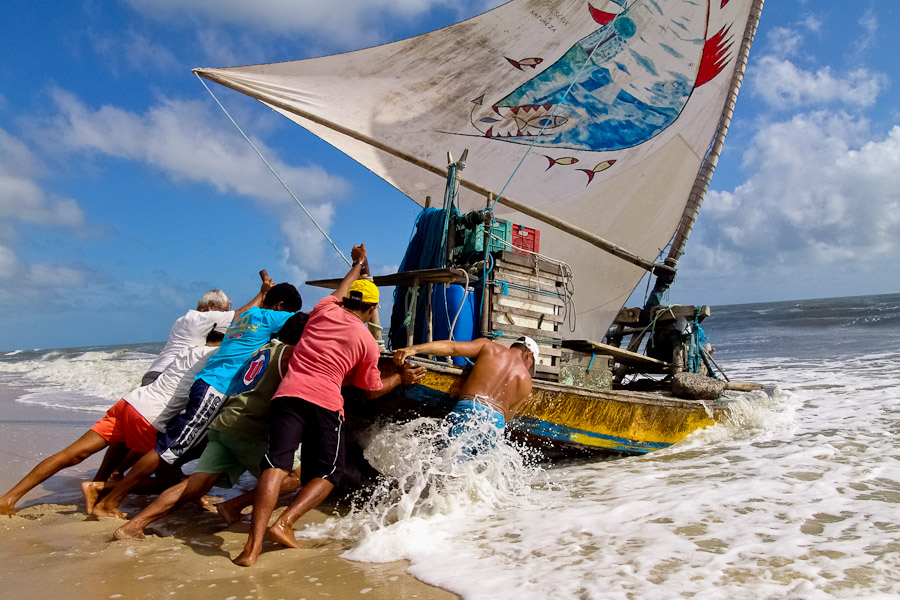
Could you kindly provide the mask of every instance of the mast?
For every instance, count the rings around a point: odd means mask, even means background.
[[[642,321],[649,319],[650,309],[661,304],[661,299],[674,280],[676,264],[683,253],[689,236],[696,221],[700,208],[710,185],[733,115],[738,93],[746,70],[750,48],[755,36],[764,2],[764,0],[754,0],[744,32],[723,110],[712,142],[698,171],[679,224],[674,234],[670,248],[663,263],[672,270],[659,272],[653,289],[642,310]]]

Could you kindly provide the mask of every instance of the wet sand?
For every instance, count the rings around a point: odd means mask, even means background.
[[[218,516],[194,506],[186,507],[150,526],[145,540],[112,541],[112,532],[124,522],[117,520],[95,521],[85,515],[80,483],[91,478],[100,461],[100,453],[76,467],[64,470],[31,492],[17,504],[18,515],[0,518],[0,588],[11,597],[36,598],[61,597],[76,599],[113,598],[117,599],[194,598],[201,600],[351,598],[384,599],[407,598],[435,599],[456,598],[454,594],[427,585],[406,574],[407,563],[369,564],[349,561],[338,556],[347,548],[342,543],[326,540],[298,540],[301,549],[291,550],[267,543],[257,564],[249,568],[236,567],[229,561],[242,549],[249,526],[248,518],[226,529]],[[21,392],[17,388],[0,387],[0,489],[7,490],[39,461],[78,438],[102,415],[91,413],[26,405],[13,401]],[[148,503],[151,498],[134,496],[123,503],[124,512],[133,514]],[[325,520],[327,514],[312,510],[296,527]]]

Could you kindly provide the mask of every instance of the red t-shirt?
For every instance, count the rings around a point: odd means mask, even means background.
[[[349,373],[348,383],[365,390],[373,391],[382,389],[381,376],[378,367],[379,347],[365,324],[355,315],[343,309],[335,296],[328,296],[316,304],[312,311],[302,336],[293,353],[285,376],[273,397],[291,396],[300,398],[343,415],[343,399],[340,387]]]

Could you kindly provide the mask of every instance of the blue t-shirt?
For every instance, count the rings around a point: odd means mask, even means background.
[[[201,379],[216,389],[223,393],[227,390],[232,379],[247,359],[261,346],[269,342],[273,334],[277,333],[294,313],[253,307],[243,313],[231,324],[219,349],[209,360],[205,368],[196,375],[195,381]]]

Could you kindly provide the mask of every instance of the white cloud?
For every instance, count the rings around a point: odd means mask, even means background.
[[[767,34],[767,49],[770,54],[783,57],[794,56],[797,54],[803,39],[800,33],[790,28],[781,26],[782,27],[775,27]]]
[[[92,152],[148,164],[160,170],[176,181],[187,181],[208,184],[225,194],[237,194],[251,199],[265,207],[284,208],[292,199],[255,152],[231,126],[224,127],[220,116],[211,117],[210,103],[163,100],[143,113],[131,112],[114,106],[88,107],[70,93],[56,90],[52,93],[60,113],[51,119],[49,129],[43,131],[45,139],[52,139],[52,150],[67,152]],[[319,166],[298,166],[286,164],[260,140],[254,139],[255,144],[287,185],[327,232],[333,213],[332,201],[346,195],[351,187],[346,180],[329,174]],[[296,268],[296,280],[301,280],[310,272],[315,272],[325,262],[321,234],[298,209],[295,217],[279,220],[286,243],[285,255],[288,268]]]
[[[32,306],[46,302],[48,292],[80,284],[86,280],[86,273],[79,267],[70,265],[33,263],[19,257],[14,246],[23,237],[18,231],[23,223],[41,228],[60,227],[77,232],[84,231],[84,216],[78,204],[71,199],[54,196],[43,189],[40,181],[46,174],[46,169],[39,159],[25,143],[4,130],[0,128],[0,241],[0,306]]]
[[[133,29],[129,29],[123,32],[107,35],[93,35],[91,40],[95,52],[99,55],[114,74],[118,74],[123,67],[144,72],[151,70],[161,72],[173,70],[179,64],[174,55],[166,46],[152,42],[150,37]]]
[[[381,40],[383,25],[395,19],[411,19],[422,15],[439,6],[457,7],[459,3],[448,0],[368,0],[364,2],[353,0],[334,0],[327,2],[297,2],[293,0],[259,0],[255,2],[240,0],[195,0],[187,2],[176,0],[126,0],[130,6],[148,18],[181,23],[187,20],[212,25],[236,26],[279,35],[312,33],[328,38],[337,45],[374,44]]]
[[[221,120],[210,118],[210,105],[196,101],[163,100],[143,113],[130,112],[110,105],[92,109],[67,92],[56,90],[54,96],[59,112],[52,125],[54,144],[68,151],[94,151],[107,155],[146,163],[163,171],[176,180],[208,183],[223,193],[235,193],[268,204],[283,205],[287,194],[253,150],[233,129],[222,127]],[[344,179],[330,175],[319,166],[298,167],[283,163],[260,140],[254,139],[256,145],[301,201],[318,202],[348,193],[349,185]]]
[[[838,76],[827,66],[813,72],[805,70],[789,60],[773,55],[767,55],[760,58],[751,72],[752,94],[763,99],[771,106],[783,109],[830,103],[842,103],[850,106],[865,107],[872,105],[880,92],[888,86],[888,79],[884,74],[872,72],[864,68],[859,68]]]
[[[744,156],[744,167],[752,174],[734,190],[710,192],[704,204],[697,231],[681,264],[682,269],[711,276],[739,274],[742,279],[776,282],[782,276],[787,285],[810,274],[838,280],[891,269],[900,248],[900,126],[896,126],[880,139],[868,139],[867,123],[842,113],[815,112],[765,126],[755,136]]]
[[[871,7],[862,12],[858,22],[863,31],[861,36],[854,46],[855,54],[860,55],[873,46],[876,40],[876,35],[878,28],[878,19]]]

